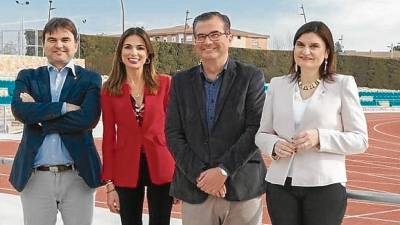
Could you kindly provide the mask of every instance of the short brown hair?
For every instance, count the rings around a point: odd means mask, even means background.
[[[47,33],[50,34],[56,31],[57,29],[62,28],[66,29],[72,33],[76,42],[78,41],[78,33],[75,25],[70,19],[66,18],[64,18],[54,17],[47,22],[43,30],[42,41],[45,42],[45,36]]]
[[[212,18],[213,17],[218,17],[224,24],[224,31],[228,33],[230,33],[231,24],[228,16],[227,16],[216,11],[212,11],[214,12],[207,12],[200,15],[195,18],[193,22],[193,32],[194,36],[196,34],[195,31],[196,26],[199,22],[206,21]]]
[[[324,69],[324,63],[321,64],[319,70],[320,76],[322,80],[332,81],[335,73],[336,67],[336,58],[335,54],[333,37],[329,28],[326,24],[320,21],[311,21],[301,26],[297,31],[294,37],[293,46],[295,46],[296,42],[300,37],[302,35],[306,33],[313,33],[319,36],[324,42],[328,51],[327,66],[326,72]],[[294,60],[294,51],[292,51],[292,58],[291,67],[289,72],[293,75],[293,80],[298,80],[300,77],[300,72],[301,74],[300,68],[296,68],[296,64]]]

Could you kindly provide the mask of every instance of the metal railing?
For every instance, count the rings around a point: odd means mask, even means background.
[[[396,193],[378,192],[367,191],[355,190],[347,189],[348,198],[357,200],[361,200],[375,202],[389,203],[394,204],[399,204],[400,206],[400,194]],[[13,158],[0,157],[0,165],[8,164],[12,164],[13,162]]]

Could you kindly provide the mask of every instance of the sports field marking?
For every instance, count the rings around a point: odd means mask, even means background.
[[[369,140],[373,140],[379,142],[391,144],[395,145],[400,146],[400,143],[396,142],[387,141],[374,138],[370,137],[369,136]]]
[[[399,178],[400,180],[400,175],[389,174],[381,173],[369,173],[367,174],[379,175],[385,177],[387,176],[391,178]]]
[[[377,149],[387,151],[398,153],[400,153],[400,148],[399,150],[384,148],[385,147],[380,147],[373,145],[375,146],[370,146],[369,148],[373,149]],[[371,139],[370,137],[369,139]]]
[[[361,157],[376,158],[389,159],[393,159],[393,157],[385,156],[377,154],[375,154],[366,152],[358,155],[351,156],[353,157],[351,158],[357,157]]]
[[[383,169],[379,166],[374,167],[372,166],[366,166],[360,165],[346,164],[346,167],[356,167],[363,168],[378,169]],[[391,170],[393,169],[400,170],[400,168],[394,168],[390,169],[384,168],[387,170]],[[397,171],[394,173],[398,173]],[[353,170],[348,170],[351,171]]]
[[[371,162],[367,162],[362,160],[348,159],[347,160],[347,161],[352,162],[356,162],[368,165],[378,166],[382,168],[382,167],[390,169],[400,169],[398,166],[383,165],[378,163]]]
[[[386,136],[397,138],[399,138],[400,140],[400,136],[395,135],[391,134],[389,134],[385,132],[378,130],[379,127],[384,125],[391,124],[395,124],[400,123],[400,121],[387,121],[389,122],[380,123],[373,126],[373,130],[377,132],[378,133],[382,134]]]
[[[400,206],[398,204],[392,203],[375,202],[366,201],[364,200],[352,199],[348,199],[349,202],[360,204],[367,205],[373,205],[378,206],[393,207],[399,209],[400,209]]]
[[[346,216],[346,218],[362,217],[374,215],[386,213],[400,211],[400,209],[398,208],[396,209],[387,210],[376,212],[374,212],[362,214],[354,215]],[[379,219],[377,218],[372,218],[375,219]],[[396,221],[399,222],[400,222],[400,221]]]
[[[400,165],[400,161],[398,162],[392,162],[376,161],[372,161],[372,164],[373,163],[380,164],[384,166],[388,166],[392,167],[392,165],[395,165],[395,167],[399,167]],[[351,159],[351,161],[365,162],[368,163],[366,162],[371,162],[371,161],[368,161],[364,159]],[[395,160],[397,159],[392,159]]]
[[[362,180],[352,179],[347,180],[353,182],[365,183],[376,184],[389,185],[400,186],[400,182],[394,183],[384,182],[370,181]]]
[[[390,192],[377,189],[365,187],[363,186],[359,186],[352,184],[346,184],[346,187],[349,187],[350,189],[357,190],[361,190],[370,191],[384,193],[392,193],[394,192]]]
[[[395,181],[400,182],[400,179],[399,179],[388,177],[377,175],[376,175],[369,173],[354,171],[347,171],[350,173],[356,174],[360,174],[370,176],[384,179],[391,180]]]
[[[400,221],[394,220],[390,220],[377,218],[369,217],[355,217],[360,219],[371,220],[384,222],[391,223],[400,224]]]

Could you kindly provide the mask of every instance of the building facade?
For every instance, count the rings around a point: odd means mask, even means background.
[[[145,31],[149,34],[151,41],[160,41],[165,42],[180,43],[193,44],[194,40],[192,27],[186,26],[182,25],[168,28],[156,29],[149,30]],[[233,37],[231,47],[240,48],[254,49],[267,50],[268,48],[268,43],[269,35],[265,35],[243,31],[235,29],[231,29],[231,33]]]

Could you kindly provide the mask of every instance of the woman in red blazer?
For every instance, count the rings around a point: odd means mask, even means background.
[[[118,43],[110,76],[104,85],[101,98],[103,125],[103,143],[102,147],[103,159],[102,179],[106,181],[107,197],[107,203],[110,211],[120,214],[122,225],[142,224],[141,220],[144,195],[144,187],[147,187],[147,197],[149,208],[150,224],[164,225],[169,223],[172,204],[173,199],[169,195],[169,188],[174,169],[174,160],[167,147],[164,132],[165,115],[167,106],[170,84],[170,76],[156,74],[153,63],[155,54],[149,38],[142,28],[130,28],[123,33]]]

